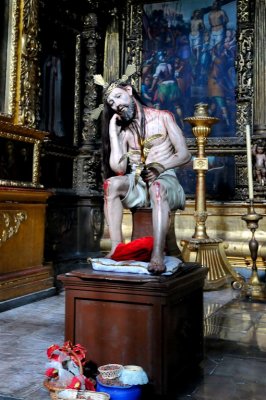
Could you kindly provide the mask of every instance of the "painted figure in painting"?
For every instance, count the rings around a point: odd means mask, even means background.
[[[259,184],[263,186],[264,186],[265,182],[266,172],[266,158],[265,149],[264,145],[262,141],[258,141],[258,143],[253,146],[252,151],[253,154],[255,158],[255,170],[256,178]]]
[[[43,85],[42,108],[42,116],[40,126],[39,128],[54,134],[58,137],[64,137],[64,130],[62,118],[62,81],[63,77],[62,70],[62,62],[58,52],[58,46],[56,41],[54,41],[52,47],[51,53],[46,59],[44,63],[43,70]]]
[[[169,226],[170,216],[170,210],[184,209],[185,199],[185,194],[176,177],[175,168],[180,167],[188,162],[191,157],[181,130],[177,125],[173,116],[170,112],[156,109],[145,106],[141,103],[140,98],[133,87],[120,79],[108,86],[104,93],[103,126],[103,138],[104,152],[103,156],[105,173],[105,216],[108,224],[112,246],[110,252],[106,257],[111,257],[117,245],[123,241],[122,234],[122,224],[123,208],[131,209],[137,207],[152,206],[152,214],[154,245],[148,269],[151,273],[160,274],[165,271],[164,258],[165,241]]]
[[[215,0],[212,5],[212,9],[209,14],[209,23],[211,27],[210,40],[210,46],[213,47],[218,45],[224,42],[226,29],[226,26],[229,20],[229,19],[225,11],[221,9],[220,1],[219,0]]]
[[[30,153],[29,149],[26,145],[25,147],[23,146],[20,150],[18,155],[18,159],[19,173],[22,178],[21,180],[30,181],[32,180],[32,157]]]
[[[143,81],[141,87],[141,96],[144,103],[149,106],[153,106],[152,99],[152,93],[151,95],[152,90],[151,88],[152,82],[152,78],[150,75],[146,75],[143,79]]]
[[[166,54],[163,52],[159,52],[158,56],[158,63],[156,67],[151,88],[151,93],[153,93],[153,98],[154,106],[159,109],[167,109],[167,103],[168,105],[168,109],[171,105],[175,104],[179,96],[179,92],[178,87],[174,79],[173,74],[173,70],[172,66],[170,62],[168,62]]]
[[[217,115],[221,114],[221,116],[227,127],[230,125],[228,110],[227,111],[226,97],[230,94],[228,62],[224,48],[224,47],[215,46],[212,51],[212,61],[208,77],[208,95],[210,99],[210,111],[211,115]]]
[[[203,37],[203,33],[205,29],[205,27],[200,10],[195,10],[191,19],[191,31],[189,35],[189,39],[190,43],[191,51],[195,58],[197,64],[199,60],[201,47],[202,47]]]
[[[199,71],[198,80],[199,84],[203,86],[207,84],[208,79],[208,75],[209,69],[211,62],[210,41],[210,35],[209,31],[205,31],[203,37],[203,42],[200,54],[199,65]]]
[[[178,117],[178,123],[183,127],[183,110],[188,107],[188,100],[190,96],[190,93],[192,81],[192,71],[191,64],[187,60],[176,58],[174,62],[174,76],[178,89],[178,95],[174,104],[175,106],[176,113]]]
[[[8,140],[5,144],[5,151],[1,158],[1,175],[3,178],[13,180],[11,179],[16,180],[17,176],[16,157],[16,151],[14,141],[10,140]]]

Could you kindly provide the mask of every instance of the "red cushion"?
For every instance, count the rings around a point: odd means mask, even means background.
[[[153,237],[148,236],[146,237],[138,238],[126,244],[122,243],[118,244],[111,258],[116,261],[122,261],[131,260],[148,262],[150,259],[153,247]]]

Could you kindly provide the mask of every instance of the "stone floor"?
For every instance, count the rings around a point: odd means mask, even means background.
[[[239,292],[228,287],[216,291],[204,292],[205,324],[205,358],[198,370],[190,373],[180,386],[176,400],[236,400],[240,399],[251,400],[264,400],[266,395],[266,383],[265,379],[266,361],[266,304],[259,302],[254,302],[243,299]],[[1,379],[0,394],[0,400],[24,399],[31,400],[49,400],[50,396],[42,386],[46,359],[46,348],[54,343],[61,344],[64,340],[64,290],[57,295],[8,310],[0,313],[0,351],[1,355],[0,372]]]

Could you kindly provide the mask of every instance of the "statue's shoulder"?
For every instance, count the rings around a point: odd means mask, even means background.
[[[151,116],[149,117],[164,118],[172,117],[173,115],[170,111],[166,110],[161,110],[151,107],[144,107],[144,112],[146,117]]]

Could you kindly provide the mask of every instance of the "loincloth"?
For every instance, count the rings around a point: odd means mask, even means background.
[[[160,174],[156,179],[155,182],[159,182],[163,185],[167,192],[167,198],[169,205],[170,210],[184,209],[185,203],[185,195],[184,191],[177,178],[174,169],[169,169]],[[122,200],[123,207],[129,209],[133,208],[148,207],[153,206],[149,199],[147,185],[140,176],[136,184],[135,181],[135,175],[134,171],[127,175],[129,179],[129,188],[127,193]]]

